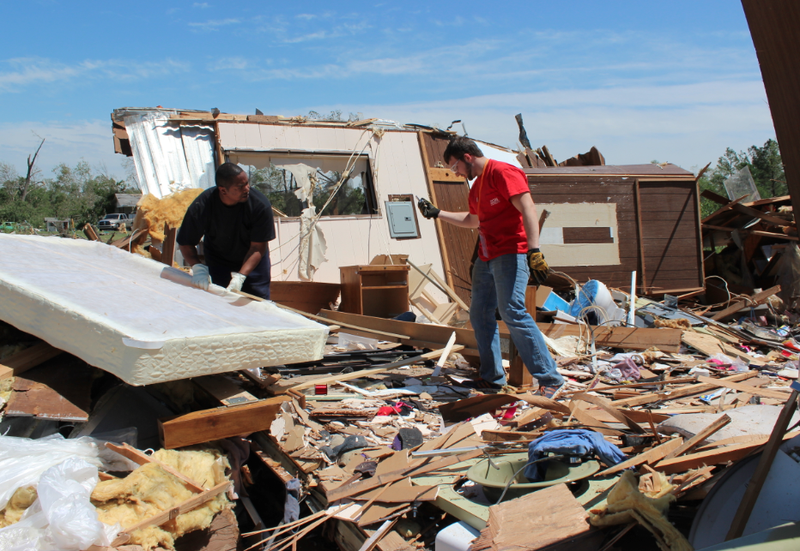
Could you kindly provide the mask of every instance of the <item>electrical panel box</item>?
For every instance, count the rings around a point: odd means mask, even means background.
[[[400,239],[405,238],[418,238],[419,234],[413,202],[401,201],[387,201],[385,204],[390,234],[392,238]]]

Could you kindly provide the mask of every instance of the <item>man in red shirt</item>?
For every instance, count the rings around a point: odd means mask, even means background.
[[[441,211],[425,199],[420,199],[418,207],[425,218],[441,220],[462,227],[479,229],[478,257],[473,268],[470,319],[478,344],[481,380],[474,382],[477,388],[500,388],[507,382],[500,353],[499,330],[494,312],[498,309],[524,364],[538,382],[543,395],[554,397],[565,383],[558,371],[541,333],[525,306],[525,291],[530,277],[539,285],[546,279],[549,269],[539,248],[539,231],[535,205],[531,196],[526,176],[522,170],[509,164],[486,158],[475,142],[465,137],[455,137],[449,144],[442,156],[455,174],[474,181],[470,189],[468,212]]]

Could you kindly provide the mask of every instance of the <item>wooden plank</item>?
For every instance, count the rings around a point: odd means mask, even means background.
[[[700,443],[713,434],[730,423],[732,419],[726,414],[724,414],[692,437],[679,447],[665,456],[664,459],[667,460],[682,455],[695,447]]]
[[[64,351],[53,347],[45,342],[40,342],[32,346],[3,359],[0,363],[0,379],[16,376],[57,356]]]
[[[709,465],[724,464],[730,461],[737,461],[749,455],[758,448],[769,442],[767,436],[751,442],[733,445],[697,452],[668,460],[663,460],[652,466],[657,470],[666,474],[679,473]],[[795,431],[784,436],[784,440],[799,435],[800,431]]]
[[[777,285],[768,289],[755,294],[747,300],[738,301],[730,306],[715,314],[710,318],[715,321],[718,321],[748,306],[756,306],[764,303],[767,299],[781,290],[781,285]]]
[[[618,407],[633,406],[662,401],[666,401],[681,397],[693,395],[716,389],[719,386],[707,384],[696,384],[692,385],[687,385],[681,388],[672,390],[668,392],[659,392],[631,398],[613,401],[611,405]],[[757,375],[758,371],[753,370],[731,376],[721,379],[730,382],[736,382],[748,379]]]
[[[778,400],[785,401],[789,393],[776,390],[764,389],[744,384],[741,384],[724,379],[716,379],[704,376],[701,376],[697,378],[700,382],[720,387],[728,388],[740,392]]]
[[[481,395],[439,405],[438,408],[443,418],[446,422],[453,423],[476,417],[484,413],[493,412],[504,405],[515,402],[519,399],[516,396],[507,394],[495,394],[493,395]]]
[[[642,210],[641,203],[640,183],[638,179],[634,180],[636,224],[638,242],[639,266],[638,264],[639,274],[639,281],[641,283],[636,285],[639,293],[647,294],[648,290],[645,263],[645,258],[644,241],[641,211]]]
[[[427,353],[421,354],[395,362],[388,363],[373,369],[354,371],[350,373],[333,375],[319,378],[303,382],[293,386],[288,389],[298,391],[319,384],[326,384],[343,381],[356,379],[371,375],[385,372],[392,369],[415,363],[439,358],[446,349],[439,349]],[[451,352],[457,352],[464,349],[461,345],[456,345],[451,348]]]
[[[164,225],[164,233],[165,237],[162,246],[161,262],[169,266],[173,266],[176,242],[177,228],[171,228],[166,222]]]
[[[172,449],[250,433],[269,429],[272,422],[280,411],[281,404],[293,398],[285,396],[279,396],[248,404],[197,411],[171,418],[159,420],[159,434],[165,448]]]
[[[595,475],[597,477],[605,476],[619,472],[628,468],[637,466],[645,463],[652,464],[660,460],[669,453],[680,446],[684,442],[680,436],[669,440],[649,450],[636,455],[612,467],[600,472]]]
[[[603,398],[586,393],[581,393],[572,397],[572,400],[581,400],[596,405],[608,413],[618,421],[628,426],[629,429],[636,433],[641,434],[645,432],[645,430],[632,420],[626,416],[624,412],[620,411],[612,405],[612,403]]]

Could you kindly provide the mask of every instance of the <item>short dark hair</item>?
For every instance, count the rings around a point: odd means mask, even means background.
[[[219,166],[215,174],[215,182],[218,187],[228,188],[233,182],[236,177],[244,171],[241,167],[234,163],[226,162]]]
[[[459,136],[450,140],[450,141],[443,154],[444,160],[449,163],[451,159],[463,160],[464,154],[469,154],[475,157],[484,157],[483,153],[474,141],[464,136]]]

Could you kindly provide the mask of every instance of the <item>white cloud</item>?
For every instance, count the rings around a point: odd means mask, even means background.
[[[535,148],[545,144],[559,161],[586,151],[594,145],[603,153],[609,164],[643,164],[655,160],[672,162],[690,170],[718,160],[728,146],[740,151],[752,145],[760,145],[774,134],[762,82],[707,82],[693,85],[640,87],[594,90],[560,90],[528,94],[497,94],[442,101],[386,105],[353,105],[341,104],[309,106],[307,110],[326,112],[337,109],[344,113],[361,112],[367,117],[377,117],[446,128],[452,120],[461,119],[469,135],[482,140],[513,148],[517,147],[518,129],[513,115],[522,113],[528,136]]]
[[[73,167],[82,159],[87,161],[95,170],[105,167],[110,175],[118,179],[125,179],[126,172],[123,166],[124,156],[114,152],[110,118],[106,120],[62,121],[43,122],[35,121],[12,123],[0,123],[0,162],[14,166],[21,175],[25,173],[27,155],[32,155],[44,137],[45,142],[37,159],[36,165],[41,171],[41,177],[45,178],[52,177],[52,170],[62,162]]]
[[[144,62],[117,59],[103,60],[85,60],[71,65],[44,58],[16,58],[4,61],[12,70],[0,72],[0,92],[19,92],[28,87],[43,84],[81,79],[102,78],[113,80],[124,80],[164,76],[189,70],[190,66],[188,63],[167,59],[162,61]]]
[[[187,24],[194,29],[205,31],[215,31],[222,27],[241,23],[240,19],[231,18],[226,19],[218,20],[211,20],[203,22],[191,22]]]

